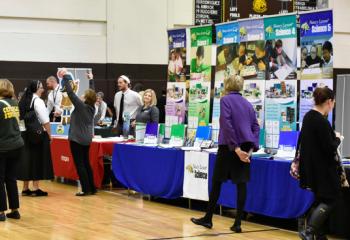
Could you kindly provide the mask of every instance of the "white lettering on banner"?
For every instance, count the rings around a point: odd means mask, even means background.
[[[69,162],[69,157],[65,156],[62,155],[61,157],[61,161],[65,162]]]
[[[203,152],[186,151],[185,154],[184,177],[183,188],[183,197],[199,200],[208,201],[209,196],[208,189],[209,153]]]
[[[234,38],[233,37],[231,38],[224,38],[223,40],[223,44],[227,44],[232,43],[234,42]]]
[[[312,33],[328,32],[326,31],[328,31],[328,27],[326,26],[312,26]]]
[[[184,44],[184,42],[178,42],[180,43],[175,43],[173,44],[173,48],[180,48],[185,47]]]
[[[197,46],[204,46],[208,45],[207,42],[207,40],[198,40],[197,42]]]
[[[292,33],[291,29],[276,29],[276,36],[280,36],[291,35]]]

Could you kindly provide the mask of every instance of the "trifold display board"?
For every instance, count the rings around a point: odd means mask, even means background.
[[[198,126],[207,126],[209,122],[210,100],[213,100],[212,115],[212,138],[214,142],[218,141],[220,109],[220,99],[225,95],[224,80],[232,75],[239,75],[245,79],[242,94],[254,107],[263,137],[260,141],[261,145],[270,148],[278,148],[280,143],[280,133],[300,130],[302,122],[304,116],[313,106],[312,93],[318,87],[326,87],[333,88],[333,48],[332,44],[333,30],[333,20],[332,10],[307,12],[300,14],[300,51],[298,55],[297,22],[297,14],[278,15],[255,19],[244,19],[237,21],[215,25],[216,41],[216,58],[215,78],[211,86],[212,26],[203,26],[190,28],[191,47],[188,51],[190,55],[190,74],[188,104],[188,128],[187,137],[193,137]],[[185,84],[175,77],[174,82],[169,79],[168,86],[167,107],[171,105],[171,101],[175,102],[179,99],[185,101],[184,94],[186,90]],[[183,113],[178,112],[177,119],[179,123],[185,118]],[[175,124],[171,120],[167,121],[167,125]],[[167,115],[176,115],[167,110]],[[172,54],[170,50],[169,55],[171,60]],[[332,122],[331,114],[328,121]]]

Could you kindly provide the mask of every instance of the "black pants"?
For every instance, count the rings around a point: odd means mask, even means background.
[[[94,181],[92,169],[90,165],[89,157],[89,153],[90,145],[87,146],[79,144],[73,141],[70,141],[70,145],[71,151],[74,161],[79,178],[81,184],[82,190],[85,193],[90,193],[96,191],[95,184],[94,186]]]
[[[8,198],[9,205],[10,209],[19,209],[19,200],[17,184],[17,165],[20,159],[22,153],[23,147],[18,149],[13,150],[6,152],[2,152],[0,155],[0,211],[7,211],[7,199]],[[5,184],[6,186],[6,192],[5,189]]]
[[[237,189],[237,215],[235,221],[235,225],[239,225],[241,224],[241,220],[243,216],[244,207],[245,205],[247,192],[247,188],[246,183],[238,183],[237,185],[236,183]],[[220,181],[214,181],[213,184],[211,192],[209,198],[209,200],[207,212],[205,218],[207,218],[207,220],[211,220],[215,210],[216,206],[221,190],[222,182]]]

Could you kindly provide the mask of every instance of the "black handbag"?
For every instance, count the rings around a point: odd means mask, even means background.
[[[42,142],[43,141],[44,131],[42,126],[38,119],[34,109],[34,105],[36,98],[33,101],[32,105],[29,110],[25,114],[23,118],[25,124],[26,130],[26,136],[29,143],[34,144],[38,144]]]

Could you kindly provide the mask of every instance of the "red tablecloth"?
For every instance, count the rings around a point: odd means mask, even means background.
[[[53,138],[51,145],[51,153],[54,171],[55,176],[63,177],[68,179],[77,180],[79,179],[77,174],[70,148],[68,139],[57,138]],[[103,155],[112,155],[114,142],[92,142],[90,148],[90,163],[93,171],[95,186],[99,188],[101,187],[104,174]]]

